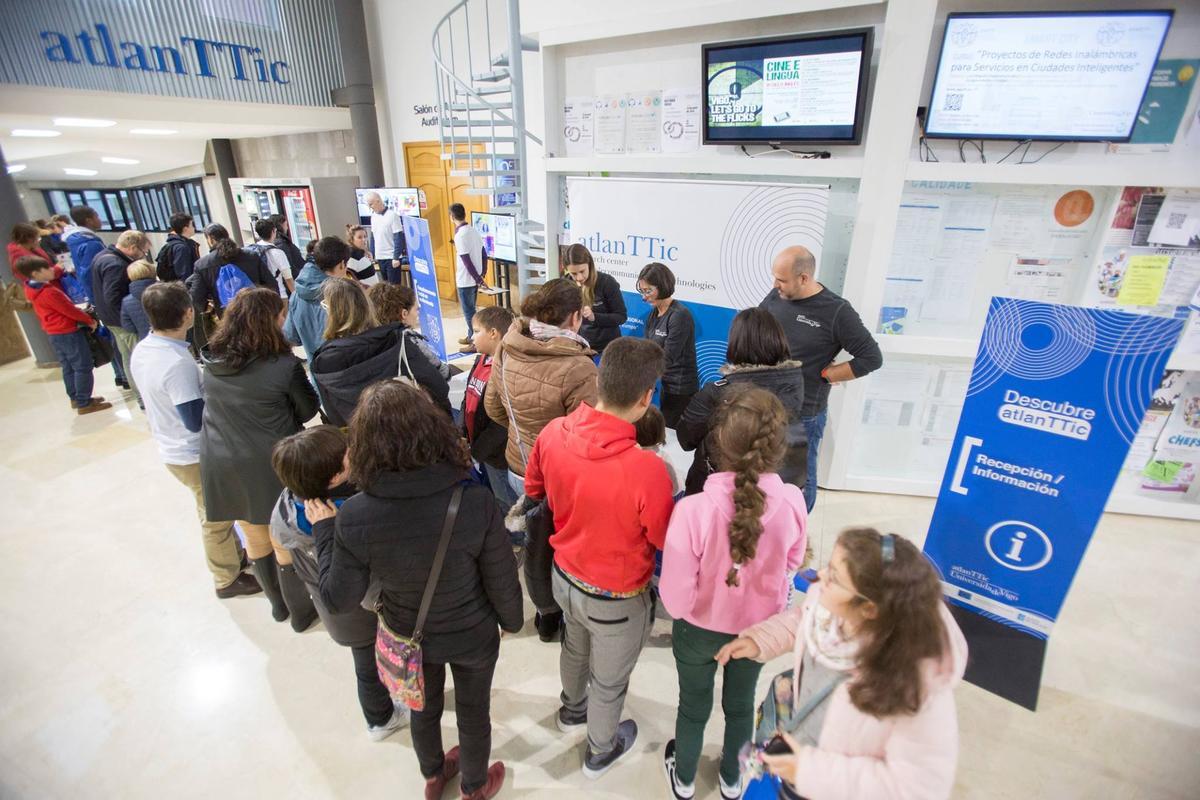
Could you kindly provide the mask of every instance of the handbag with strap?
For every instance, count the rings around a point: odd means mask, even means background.
[[[739,754],[739,759],[746,782],[743,800],[764,800],[768,798],[794,798],[799,796],[777,777],[765,771],[760,756],[764,749],[780,731],[794,733],[800,726],[833,692],[848,676],[841,674],[809,696],[804,705],[793,711],[796,683],[793,670],[789,669],[775,676],[771,683],[766,697],[758,708],[753,740],[744,746]]]
[[[394,702],[402,703],[415,711],[423,711],[425,702],[422,647],[423,629],[444,562],[452,532],[460,507],[464,489],[461,484],[456,486],[450,500],[445,521],[411,636],[403,636],[392,631],[379,612],[376,642],[376,661],[378,674]]]

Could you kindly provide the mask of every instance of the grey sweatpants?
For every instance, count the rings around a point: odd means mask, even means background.
[[[600,599],[578,590],[554,568],[552,575],[554,597],[563,611],[564,627],[560,658],[561,700],[568,711],[577,714],[587,710],[588,743],[593,755],[605,755],[613,749],[630,677],[652,628],[654,599],[651,590],[627,599]]]

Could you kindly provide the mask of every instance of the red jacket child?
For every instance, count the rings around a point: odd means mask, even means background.
[[[642,451],[637,445],[633,424],[597,410],[584,402],[569,415],[552,420],[539,435],[527,464],[524,492],[533,499],[547,498],[553,515],[555,533],[548,539],[555,552],[554,563],[561,571],[605,593],[629,593],[647,586],[653,573],[655,551],[662,548],[673,505],[671,481],[661,457],[650,451]]]
[[[54,265],[54,279],[47,282],[27,281],[25,285],[26,298],[30,301],[44,331],[48,334],[67,334],[75,332],[80,325],[95,327],[95,321],[87,314],[74,305],[61,287],[60,282],[64,270]]]

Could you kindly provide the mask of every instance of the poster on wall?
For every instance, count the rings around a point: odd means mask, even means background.
[[[1130,141],[1135,144],[1170,144],[1174,142],[1177,130],[1184,115],[1200,63],[1198,59],[1160,59],[1153,70]]]
[[[944,592],[972,650],[966,679],[1027,708],[1036,709],[1046,644],[1092,534],[1153,397],[1184,322],[1180,319],[993,297],[924,549],[942,575]]]
[[[448,360],[440,306],[440,302],[428,220],[414,216],[404,216],[402,219],[414,289],[417,296],[421,331],[442,361]]]
[[[771,263],[778,251],[795,244],[807,247],[816,256],[820,280],[822,247],[828,214],[829,186],[821,185],[588,177],[568,177],[569,243],[581,243],[590,249],[598,269],[618,280],[630,315],[625,332],[639,334],[650,309],[637,292],[637,275],[650,262],[664,262],[676,275],[675,297],[686,303],[696,322],[697,357],[702,382],[713,379],[724,360],[728,328],[737,310],[757,305],[772,288]]]

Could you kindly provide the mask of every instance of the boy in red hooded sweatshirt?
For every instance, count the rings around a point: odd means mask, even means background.
[[[625,336],[606,347],[600,364],[596,407],[583,403],[572,413],[549,422],[537,438],[525,473],[525,492],[531,499],[546,499],[553,515],[555,533],[548,539],[554,550],[553,594],[563,613],[565,626],[560,661],[563,705],[558,714],[558,727],[565,732],[587,726],[588,738],[582,772],[596,779],[632,750],[638,732],[634,720],[620,720],[629,678],[653,625],[655,600],[651,586],[656,550],[662,548],[673,505],[672,485],[663,461],[655,453],[639,449],[633,424],[645,413],[664,368],[663,349],[649,340]]]
[[[66,391],[77,414],[82,415],[109,408],[112,404],[91,395],[94,385],[92,352],[80,325],[93,329],[98,325],[93,318],[73,304],[61,287],[62,269],[37,256],[22,256],[13,265],[14,272],[25,282],[25,293],[33,308],[59,359]]]

